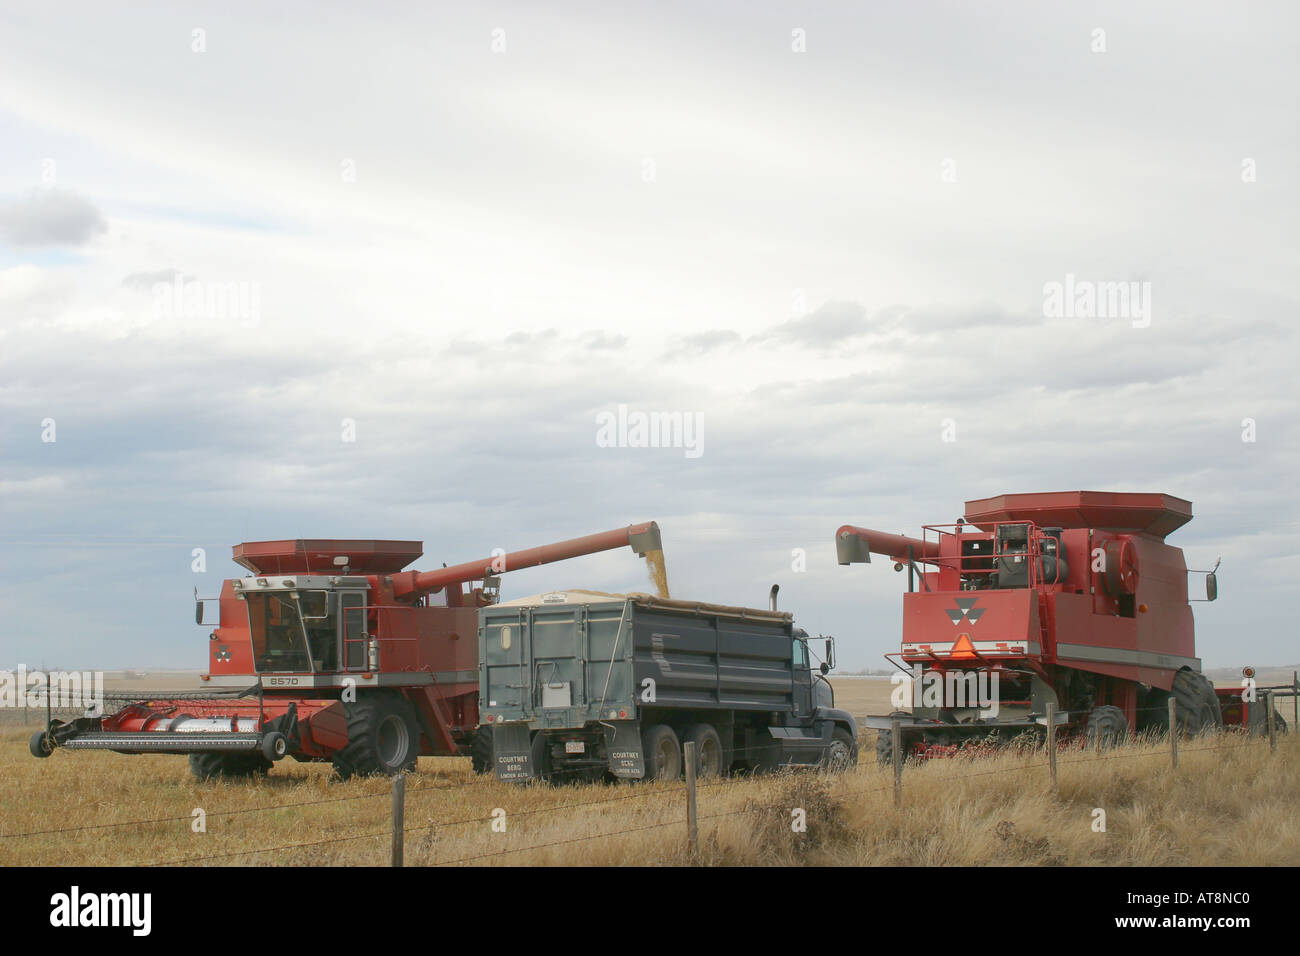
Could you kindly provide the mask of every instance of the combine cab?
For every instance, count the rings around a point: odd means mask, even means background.
[[[393,774],[412,767],[420,755],[471,755],[477,771],[490,769],[490,737],[475,732],[478,722],[478,610],[496,602],[501,573],[627,546],[642,555],[660,556],[659,527],[653,522],[426,572],[402,570],[423,553],[421,541],[295,540],[242,543],[233,549],[233,559],[251,574],[224,582],[219,599],[219,625],[208,635],[208,673],[202,675],[205,691],[132,701],[110,716],[52,721],[31,739],[31,753],[42,758],[55,749],[188,754],[192,772],[199,778],[263,773],[280,757],[331,762],[339,775]],[[204,602],[196,602],[196,621],[204,623]]]
[[[1218,731],[1226,722],[1253,729],[1263,725],[1264,705],[1235,689],[1217,689],[1200,673],[1183,551],[1166,543],[1165,537],[1192,519],[1191,502],[1168,495],[1066,492],[1008,495],[966,502],[965,517],[951,525],[926,525],[919,539],[845,525],[835,533],[838,563],[870,562],[871,553],[890,557],[896,570],[908,570],[901,650],[886,657],[913,679],[910,710],[867,719],[867,726],[884,731],[898,718],[907,755],[930,758],[1023,736],[1035,740],[1045,731],[1047,704],[1052,704],[1066,732],[1102,746],[1138,732],[1168,732],[1168,700],[1175,700],[1178,732]],[[880,733],[877,747],[880,760],[892,760],[891,734]],[[1204,572],[1208,601],[1218,596],[1215,571]]]

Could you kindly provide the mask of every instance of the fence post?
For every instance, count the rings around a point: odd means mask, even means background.
[[[405,774],[399,773],[393,777],[392,792],[392,834],[391,867],[403,867],[404,831],[404,804]]]
[[[1047,745],[1049,761],[1051,782],[1051,791],[1054,796],[1058,794],[1057,752],[1055,734],[1056,722],[1055,724],[1056,709],[1053,703],[1047,701],[1046,706],[1047,732]]]
[[[1274,711],[1273,696],[1271,691],[1265,694],[1265,700],[1267,723],[1270,747],[1271,752],[1276,752],[1276,720]]]
[[[1175,698],[1171,696],[1167,701],[1168,711],[1169,734],[1171,761],[1172,769],[1176,770],[1178,765],[1177,739],[1178,735],[1178,729],[1176,719],[1176,702]]]
[[[698,853],[698,838],[696,792],[697,762],[697,745],[695,741],[688,741],[685,745],[685,772],[687,799],[688,853],[693,861]]]
[[[903,753],[902,744],[901,723],[899,717],[893,717],[890,730],[891,736],[894,777],[894,801],[896,809],[902,807],[902,789]]]

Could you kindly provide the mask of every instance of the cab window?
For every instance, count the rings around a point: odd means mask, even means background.
[[[795,639],[793,643],[793,665],[796,669],[808,667],[808,650],[806,645],[803,640]]]

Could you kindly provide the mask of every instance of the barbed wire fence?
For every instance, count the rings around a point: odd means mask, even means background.
[[[507,817],[511,821],[572,812],[590,812],[633,801],[643,801],[670,818],[647,823],[609,827],[590,833],[476,853],[460,853],[422,863],[431,866],[467,865],[526,853],[672,828],[683,828],[688,860],[698,858],[698,823],[769,811],[790,811],[788,804],[747,801],[742,807],[718,808],[702,815],[697,812],[698,793],[726,792],[736,781],[726,777],[698,782],[690,771],[695,757],[688,752],[685,762],[688,769],[686,782],[666,786],[631,783],[630,790],[594,799],[567,800],[561,804],[472,815],[406,827],[407,798],[429,793],[472,789],[490,783],[452,781],[408,787],[408,775],[394,776],[390,790],[236,809],[204,811],[207,818],[235,818],[258,814],[388,798],[392,806],[386,818],[382,812],[363,821],[370,826],[361,833],[332,833],[322,838],[155,860],[141,866],[174,866],[224,862],[361,841],[387,839],[391,842],[390,864],[402,866],[408,836],[439,833],[476,825],[493,825]],[[954,781],[1045,770],[1050,778],[1043,795],[1056,797],[1060,768],[1125,759],[1169,759],[1169,772],[1178,773],[1178,756],[1200,752],[1241,750],[1264,745],[1264,738],[1243,733],[1223,733],[1214,738],[1167,734],[1168,747],[1081,749],[1077,742],[1059,741],[1055,747],[1046,742],[1019,764],[978,770],[978,758],[960,761],[962,772],[951,776]],[[191,814],[0,833],[0,841],[16,841],[40,837],[192,823]],[[879,733],[894,733],[892,783],[836,789],[837,799],[893,791],[895,807],[903,808],[905,768],[939,764],[953,766],[959,762],[946,760],[914,761],[902,754],[896,728]],[[1300,746],[1295,731],[1284,735],[1272,725],[1266,739],[1271,753]],[[774,775],[794,777],[796,773]]]

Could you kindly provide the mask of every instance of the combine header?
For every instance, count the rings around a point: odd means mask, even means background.
[[[1068,733],[1102,746],[1136,733],[1168,731],[1168,699],[1175,700],[1177,731],[1189,734],[1216,730],[1229,723],[1255,730],[1263,725],[1266,704],[1243,699],[1242,689],[1216,689],[1202,673],[1195,649],[1184,556],[1164,538],[1192,519],[1191,503],[1171,495],[1085,492],[1006,495],[966,502],[965,517],[950,525],[926,525],[920,539],[845,525],[835,533],[838,563],[870,562],[871,553],[890,557],[896,570],[908,572],[901,651],[885,657],[914,679],[912,710],[867,719],[866,726],[884,731],[900,719],[906,754],[919,757],[948,756],[971,744],[1043,732],[1049,702]],[[879,733],[876,752],[882,763],[892,760],[891,734]],[[1206,601],[1218,596],[1214,570],[1205,573]]]
[[[187,754],[196,778],[263,773],[285,754],[302,761],[331,761],[340,776],[396,773],[413,767],[418,756],[470,754],[479,773],[491,769],[491,735],[478,733],[478,611],[498,600],[499,574],[626,546],[662,565],[659,526],[652,522],[425,572],[402,570],[423,553],[421,541],[291,540],[241,543],[233,548],[233,559],[252,573],[247,577],[224,581],[219,600],[219,624],[209,636],[207,691],[131,702],[112,715],[51,722],[30,740],[33,755],[46,757],[56,748]],[[197,600],[196,621],[203,624],[204,601]]]

